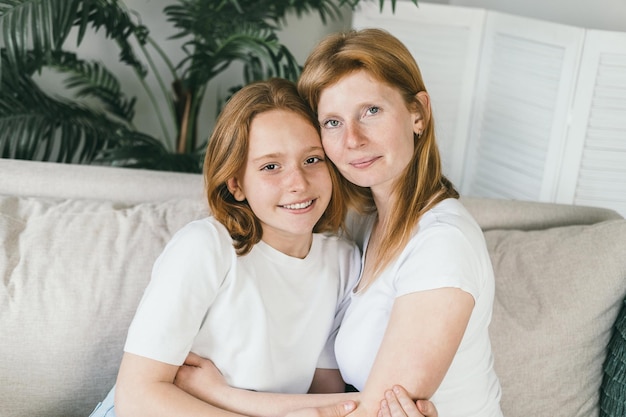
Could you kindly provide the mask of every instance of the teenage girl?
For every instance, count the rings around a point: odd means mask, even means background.
[[[354,244],[335,235],[344,220],[345,206],[338,191],[336,174],[329,170],[321,144],[315,116],[299,96],[293,83],[278,78],[246,86],[230,100],[221,114],[209,143],[204,166],[205,185],[211,216],[188,224],[173,237],[155,263],[151,278],[129,329],[116,385],[107,398],[94,412],[93,416],[171,417],[235,415],[189,395],[174,383],[177,372],[190,352],[209,358],[214,362],[231,385],[248,390],[298,393],[343,391],[344,384],[337,369],[333,348],[335,336],[350,292],[360,271],[359,251]],[[355,403],[325,409],[346,414]],[[339,400],[329,395],[327,405],[336,404]]]

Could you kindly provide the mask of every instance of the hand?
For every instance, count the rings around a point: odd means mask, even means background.
[[[183,365],[179,368],[174,381],[175,385],[184,391],[206,402],[214,404],[217,400],[219,388],[228,388],[228,384],[221,373],[211,360],[203,358],[190,352]]]
[[[385,398],[381,402],[381,406],[377,417],[437,417],[438,413],[433,403],[427,400],[418,400],[414,403],[407,392],[402,386],[396,385],[393,389],[385,392]]]
[[[284,417],[344,417],[356,409],[356,403],[353,401],[346,401],[329,406],[323,407],[301,409],[289,413]]]

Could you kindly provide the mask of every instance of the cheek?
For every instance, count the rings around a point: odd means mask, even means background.
[[[329,137],[327,134],[326,137],[322,136],[322,144],[325,153],[328,158],[335,163],[340,155],[342,151],[342,149],[340,141],[334,139]]]

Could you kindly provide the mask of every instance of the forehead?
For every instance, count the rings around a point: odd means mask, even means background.
[[[326,87],[321,91],[319,99],[318,108],[319,113],[332,109],[332,110],[341,109],[345,107],[347,103],[370,104],[372,100],[383,101],[393,101],[402,100],[402,95],[398,89],[384,81],[377,78],[366,70],[359,70],[347,74],[340,78],[334,83]]]
[[[297,112],[288,110],[271,110],[259,114],[253,118],[250,128],[249,137],[249,146],[250,152],[256,153],[269,151],[270,149],[274,152],[291,150],[321,146],[321,142],[317,128],[309,119]]]

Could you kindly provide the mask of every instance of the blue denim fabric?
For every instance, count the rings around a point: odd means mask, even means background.
[[[115,386],[114,386],[103,401],[99,403],[89,417],[116,417],[114,409],[114,396]]]

